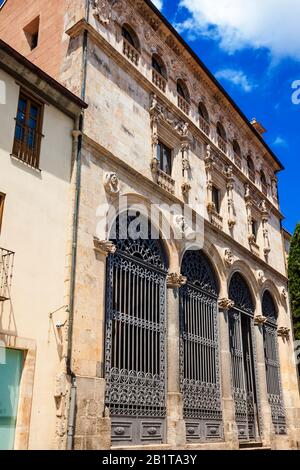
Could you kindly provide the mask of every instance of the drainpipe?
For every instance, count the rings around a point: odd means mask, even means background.
[[[77,383],[76,376],[72,368],[73,325],[74,321],[74,305],[75,293],[76,271],[78,236],[78,229],[81,183],[82,133],[84,125],[84,115],[82,113],[79,119],[77,147],[76,164],[76,169],[75,198],[73,220],[72,249],[70,288],[69,318],[68,339],[67,359],[66,364],[67,374],[71,380],[70,399],[68,417],[67,442],[66,450],[73,450],[73,445],[75,429],[77,390]],[[85,102],[86,92],[87,68],[87,57],[88,35],[87,31],[85,29],[83,40],[83,71],[82,80],[81,99]],[[85,18],[88,23],[89,17],[89,12],[90,4],[89,0],[86,0],[85,14]]]

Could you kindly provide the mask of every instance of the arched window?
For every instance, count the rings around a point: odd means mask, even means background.
[[[140,54],[140,43],[137,35],[133,29],[129,26],[129,25],[125,24],[122,26],[123,46],[123,52],[126,57],[137,66],[139,64]]]
[[[268,190],[266,177],[264,172],[263,171],[262,169],[260,173],[261,188],[263,193],[267,196],[268,194]]]
[[[227,136],[224,127],[221,122],[218,122],[217,124],[216,131],[217,129],[218,144],[219,148],[225,153],[227,153]]]
[[[185,84],[183,80],[179,79],[177,82],[177,91],[178,95],[185,99],[185,101],[190,102],[190,97],[189,92],[186,85]]]
[[[242,155],[240,146],[237,140],[233,140],[232,146],[233,144],[234,157],[234,161],[237,166],[241,169],[242,167]]]
[[[137,36],[135,32],[129,25],[125,24],[122,27],[122,35],[125,40],[138,51],[140,50],[140,44]]]
[[[166,359],[165,331],[166,327],[166,292],[167,262],[162,242],[155,234],[148,220],[140,215],[125,212],[119,215],[113,228],[111,239],[117,247],[116,253],[109,255],[107,263],[106,299],[106,342],[105,373],[107,386],[106,391],[106,405],[109,409],[112,420],[112,443],[117,444],[124,443],[124,436],[120,429],[120,419],[125,419],[128,432],[127,444],[141,444],[146,439],[147,443],[164,441],[163,431],[166,408]],[[145,431],[149,426],[155,430],[150,434]]]
[[[187,284],[180,289],[180,323],[181,327],[180,346],[180,364],[181,384],[184,406],[184,417],[186,422],[187,440],[192,441],[210,440],[214,438],[220,439],[222,435],[222,407],[220,389],[219,350],[218,311],[218,283],[211,263],[202,251],[187,251],[184,256],[181,269],[182,275],[187,278]],[[214,423],[214,430],[210,432],[210,422]]]
[[[250,180],[254,183],[255,183],[255,170],[253,161],[250,155],[247,157],[247,161],[248,175]]]
[[[203,102],[200,102],[199,104],[198,111],[200,116],[208,123],[209,123],[209,114],[205,105]]]
[[[241,156],[241,149],[239,144],[237,140],[233,140],[233,149],[234,153],[238,155],[240,158]]]
[[[209,115],[206,107],[204,103],[202,102],[200,102],[198,107],[199,117],[199,124],[200,128],[205,134],[209,136],[210,132]]]
[[[269,402],[271,408],[272,420],[276,434],[286,434],[286,422],[284,406],[282,394],[282,390],[280,374],[280,367],[278,350],[277,331],[277,309],[272,296],[269,291],[265,291],[262,300],[262,312],[267,320],[263,327],[264,342],[265,360],[266,372],[267,390]]]
[[[153,54],[152,59],[152,65],[153,69],[163,77],[166,79],[167,79],[167,73],[165,65],[163,61],[159,55],[155,54]]]
[[[159,55],[155,54],[153,54],[152,59],[152,80],[154,84],[164,92],[166,91],[167,74],[167,70],[165,65],[163,61]]]
[[[250,290],[246,281],[240,273],[234,273],[231,279],[229,290],[229,298],[234,302],[234,306],[229,312],[229,332],[230,342],[233,396],[235,403],[235,414],[239,437],[241,441],[249,441],[258,439],[260,430],[258,411],[258,399],[256,383],[256,368],[255,345],[253,336],[254,320],[254,302]]]
[[[218,136],[219,136],[225,141],[227,141],[227,137],[224,127],[221,122],[218,122],[217,125],[217,132]]]

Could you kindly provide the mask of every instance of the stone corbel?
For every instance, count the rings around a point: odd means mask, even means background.
[[[284,302],[286,302],[288,298],[288,293],[286,289],[284,288],[282,288],[281,292],[281,296]]]
[[[255,315],[254,318],[254,324],[257,326],[262,326],[266,323],[267,319],[265,316],[261,315]]]
[[[115,253],[117,249],[116,245],[112,242],[108,240],[99,240],[95,235],[94,240],[94,248],[96,252],[98,252],[107,257],[108,256]]]
[[[181,275],[182,274],[174,273],[169,273],[167,277],[167,287],[171,289],[172,288],[178,288],[178,289],[183,286],[187,283],[187,279],[186,277]]]
[[[266,278],[264,272],[265,271],[259,270],[257,273],[257,277],[259,285],[261,286],[266,282]]]
[[[223,257],[225,265],[229,268],[231,267],[234,261],[234,257],[230,249],[226,248],[224,251],[224,255]]]
[[[278,336],[282,338],[282,339],[289,340],[290,336],[290,329],[286,327],[279,327],[277,331]]]
[[[234,301],[231,300],[227,298],[221,298],[223,299],[219,299],[218,304],[219,308],[223,310],[230,310],[230,309],[234,308],[235,304]]]

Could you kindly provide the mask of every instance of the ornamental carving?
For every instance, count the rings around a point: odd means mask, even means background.
[[[100,240],[96,237],[94,237],[94,244],[95,250],[104,255],[107,256],[115,253],[117,249],[116,245],[112,242],[108,240]]]
[[[265,271],[260,270],[259,272],[258,270],[257,276],[258,282],[261,287],[266,281],[266,278],[264,272]]]
[[[288,340],[290,336],[290,329],[286,327],[279,327],[277,331],[278,336],[283,338],[284,339]]]
[[[257,326],[261,326],[265,324],[267,320],[267,318],[265,316],[261,315],[255,315],[254,318],[254,324]]]
[[[282,288],[281,293],[282,298],[285,302],[286,301],[288,297],[288,293],[286,289],[284,288]]]
[[[120,190],[119,184],[119,180],[117,174],[113,172],[109,172],[104,175],[104,185],[106,193],[111,196],[115,196],[119,194]]]
[[[176,273],[169,273],[167,277],[167,287],[170,288],[179,288],[183,286],[187,283],[187,279],[186,277]]]
[[[223,298],[218,301],[219,308],[226,310],[228,310],[233,309],[235,305],[234,301],[231,300],[227,298]]]
[[[234,257],[230,249],[225,249],[224,252],[224,262],[227,267],[231,267],[234,261]]]
[[[173,219],[174,226],[175,230],[175,234],[178,238],[179,239],[186,238],[184,239],[189,239],[194,238],[195,234],[195,233],[192,229],[186,222],[185,217],[182,215],[175,215]]]
[[[119,0],[94,0],[93,3],[93,12],[94,16],[101,24],[105,25],[109,24],[112,18],[112,8],[117,4]]]

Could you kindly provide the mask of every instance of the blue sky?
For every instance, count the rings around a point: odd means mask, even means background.
[[[284,227],[293,232],[296,224],[300,219],[300,106],[292,103],[293,82],[300,79],[300,0],[154,0],[155,3],[226,89],[249,119],[255,117],[269,130],[265,135],[266,141],[285,166],[285,171],[279,174],[279,185],[281,209],[285,216]]]

